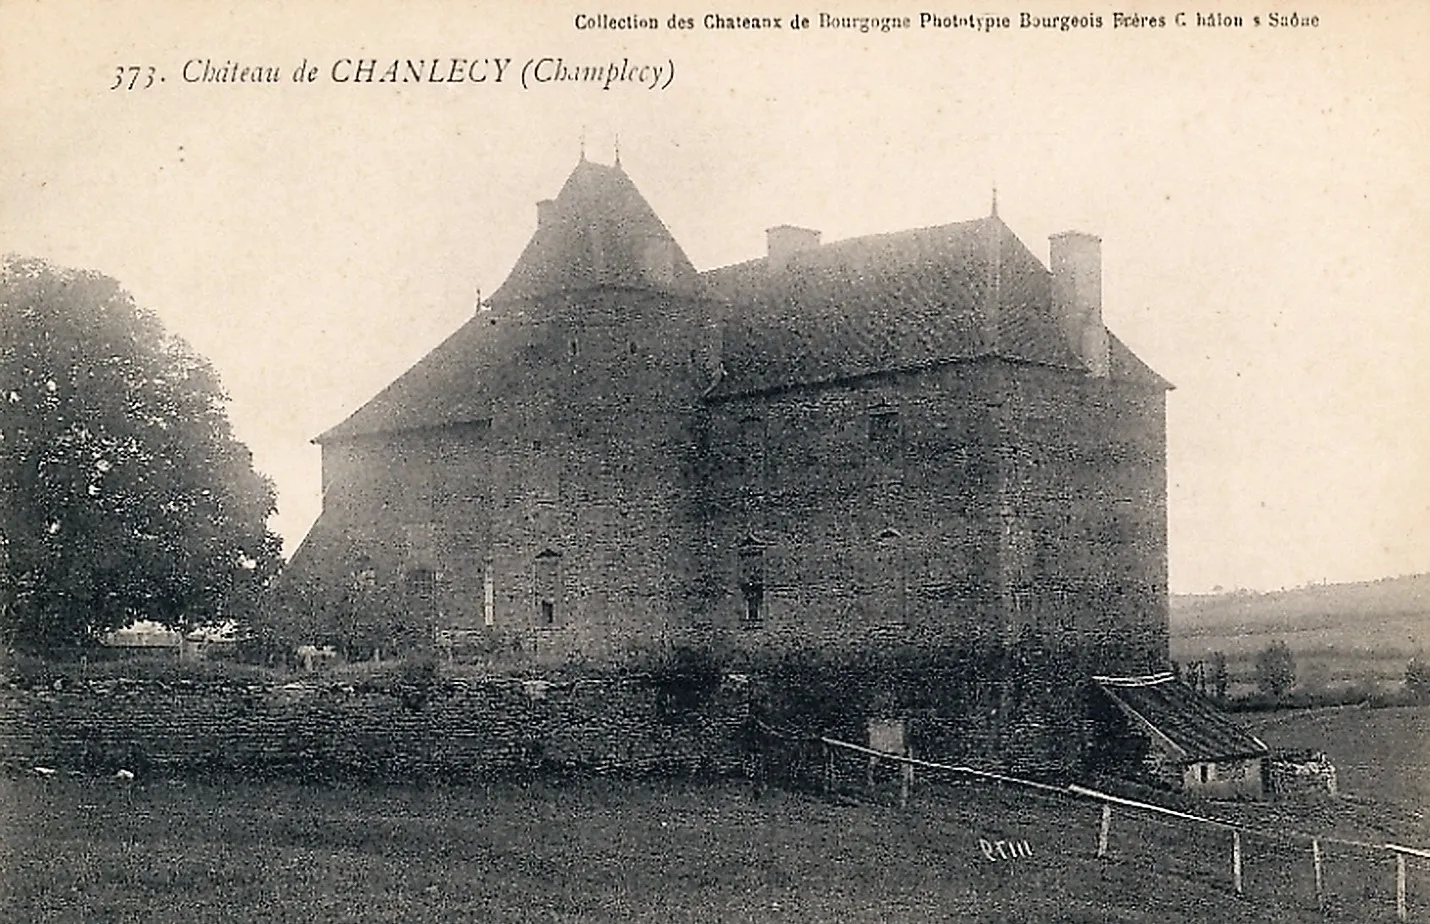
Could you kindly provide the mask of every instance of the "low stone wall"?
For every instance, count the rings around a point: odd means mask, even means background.
[[[1273,793],[1287,797],[1338,796],[1337,769],[1324,753],[1306,750],[1276,752],[1269,760],[1269,784]]]
[[[727,774],[742,771],[748,699],[744,685],[729,681],[697,703],[674,704],[660,688],[637,679],[564,682],[510,679],[461,680],[439,678],[416,683],[390,679],[353,684],[327,681],[273,685],[221,680],[112,680],[62,683],[56,687],[0,686],[0,763],[18,769],[40,766],[100,773],[128,769],[138,774],[229,773],[323,779],[455,779],[531,773]]]

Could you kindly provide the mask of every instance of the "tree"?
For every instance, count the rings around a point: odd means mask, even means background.
[[[249,450],[233,437],[226,411],[227,397],[212,366],[180,339],[166,333],[154,312],[138,307],[115,280],[94,272],[59,268],[40,260],[11,256],[0,262],[0,489],[8,500],[0,509],[0,531],[7,559],[3,641],[9,646],[45,651],[72,648],[142,618],[180,629],[244,616],[280,563],[280,542],[265,525],[276,504],[272,483],[254,471]]]
[[[1224,702],[1228,696],[1229,678],[1228,662],[1225,653],[1215,650],[1212,654],[1212,695],[1219,702]]]
[[[1258,687],[1262,692],[1279,698],[1295,684],[1296,668],[1294,657],[1286,643],[1281,640],[1275,640],[1258,653],[1256,661],[1256,680]]]
[[[1430,665],[1418,655],[1411,658],[1407,664],[1403,681],[1405,691],[1413,699],[1418,702],[1430,699]]]

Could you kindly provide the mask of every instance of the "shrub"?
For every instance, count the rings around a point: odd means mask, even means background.
[[[1430,664],[1417,656],[1411,658],[1406,667],[1403,683],[1405,694],[1415,702],[1421,702],[1430,701]]]
[[[1296,675],[1296,667],[1294,657],[1286,643],[1280,639],[1272,642],[1259,652],[1256,659],[1256,683],[1261,692],[1272,697],[1280,697],[1287,693],[1295,683]]]
[[[650,686],[657,690],[662,708],[671,713],[688,713],[698,709],[710,701],[723,683],[726,671],[723,660],[711,647],[702,645],[678,645],[638,659],[634,666]]]

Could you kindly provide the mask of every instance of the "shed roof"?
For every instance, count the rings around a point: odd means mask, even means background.
[[[1188,762],[1258,756],[1269,753],[1266,745],[1227,717],[1211,701],[1168,673],[1141,677],[1096,677],[1095,681],[1120,709],[1171,747],[1180,759]]]

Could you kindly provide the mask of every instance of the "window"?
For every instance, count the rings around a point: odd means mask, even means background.
[[[484,566],[483,589],[483,607],[484,625],[489,628],[495,625],[495,613],[494,609],[495,597],[493,565],[489,562]]]
[[[739,549],[739,583],[742,601],[742,625],[748,628],[757,628],[763,623],[764,581],[764,549],[760,546],[749,541]]]
[[[870,412],[868,419],[868,437],[871,449],[877,456],[887,459],[897,458],[900,447],[900,438],[899,415],[896,409],[880,408]]]
[[[573,337],[568,342],[568,349],[570,357],[575,357],[579,355],[579,341]]]
[[[746,487],[762,490],[764,486],[765,470],[765,423],[760,417],[747,417],[740,422],[736,448],[738,472]]]
[[[554,626],[557,620],[557,607],[562,598],[561,577],[561,557],[558,552],[548,549],[535,556],[533,572],[534,594],[537,607],[538,624],[544,626]]]
[[[434,613],[436,608],[437,581],[435,572],[429,569],[419,568],[409,572],[407,576],[407,587],[409,596],[414,605],[420,613],[430,615]]]

